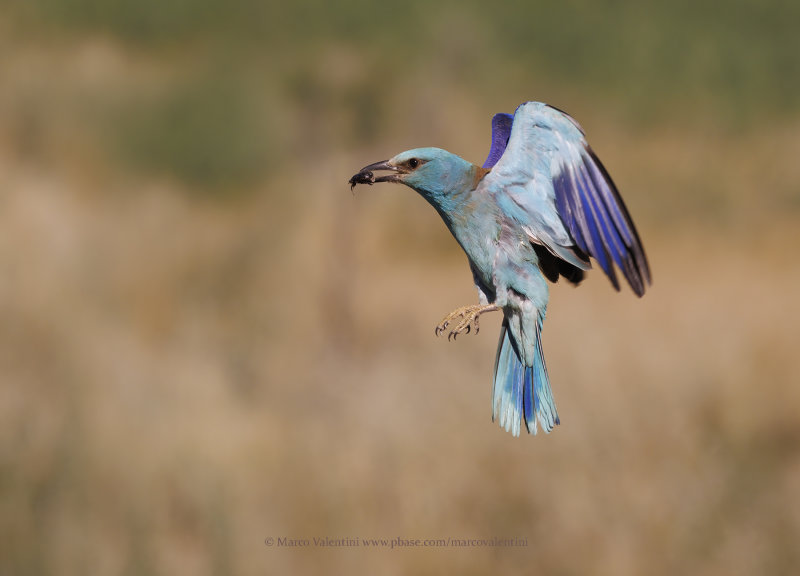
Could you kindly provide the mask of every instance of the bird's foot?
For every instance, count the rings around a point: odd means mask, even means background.
[[[435,329],[435,333],[438,337],[447,331],[448,333],[448,340],[455,338],[460,334],[465,333],[470,333],[473,329],[476,335],[479,331],[479,318],[481,314],[492,311],[499,310],[499,306],[492,304],[486,305],[471,305],[462,307],[455,310],[449,314],[439,323]],[[453,324],[455,325],[449,331],[448,328]]]

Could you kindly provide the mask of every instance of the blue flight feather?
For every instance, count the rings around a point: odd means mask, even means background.
[[[576,183],[578,194],[581,218],[584,225],[583,233],[587,237],[589,250],[589,254],[595,258],[609,277],[616,288],[618,287],[614,274],[613,269],[607,258],[607,250],[601,239],[596,219],[591,209],[591,203],[589,199],[585,185],[581,182],[579,178],[575,177],[570,179]]]
[[[590,158],[585,158],[584,163],[589,169],[589,174],[595,187],[599,192],[605,205],[612,216],[615,226],[622,236],[626,246],[630,246],[633,241],[633,237],[626,221],[625,217],[620,210],[609,183],[598,168],[594,161]]]
[[[488,169],[493,167],[501,157],[505,151],[512,127],[513,119],[512,115],[505,113],[497,113],[492,120],[492,141],[489,154],[482,167]]]
[[[619,267],[624,270],[621,242],[615,228],[609,220],[602,201],[598,196],[596,191],[584,167],[580,168],[580,178],[588,197],[590,213],[593,217],[595,222],[599,224],[603,245]]]
[[[602,218],[604,232],[606,236],[608,246],[616,262],[620,269],[624,269],[623,261],[626,257],[627,252],[626,248],[612,214],[616,209],[609,209],[598,186],[596,181],[592,178],[585,162],[581,167],[581,171],[583,178],[592,191],[591,197],[594,211]]]
[[[575,213],[577,213],[576,202],[574,195],[574,190],[570,187],[565,168],[554,177],[554,186],[557,210],[576,242],[579,248],[585,253],[589,252],[587,244],[580,227],[576,221]]]

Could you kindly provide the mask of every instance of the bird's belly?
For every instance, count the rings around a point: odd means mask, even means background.
[[[484,221],[479,225],[473,226],[468,229],[454,230],[454,235],[468,256],[475,279],[492,302],[497,302],[505,306],[507,295],[510,291],[526,300],[530,299],[535,306],[542,309],[546,306],[548,291],[544,278],[538,266],[538,258],[529,239],[522,229],[507,221],[493,222],[491,226]]]

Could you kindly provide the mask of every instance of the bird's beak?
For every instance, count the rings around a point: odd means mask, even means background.
[[[361,173],[368,172],[373,172],[382,170],[386,170],[394,172],[393,174],[384,175],[374,179],[374,182],[401,182],[400,173],[402,173],[398,167],[391,164],[389,160],[385,160],[371,164],[361,169]]]

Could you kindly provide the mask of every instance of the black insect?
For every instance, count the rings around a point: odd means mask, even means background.
[[[366,170],[358,173],[353,176],[349,181],[351,185],[351,192],[357,184],[365,184],[372,185],[375,180],[373,172]]]

